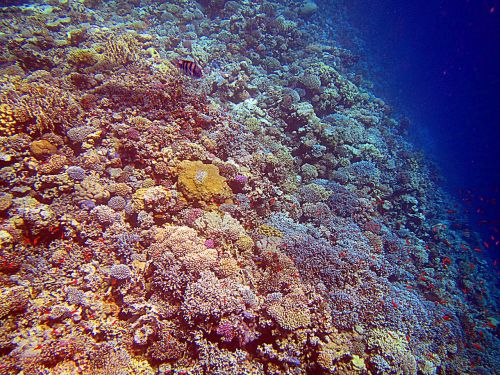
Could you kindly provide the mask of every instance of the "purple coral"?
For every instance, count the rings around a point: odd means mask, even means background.
[[[236,175],[234,178],[235,181],[240,184],[243,185],[247,184],[248,180],[248,177],[243,175]]]
[[[209,249],[211,249],[215,248],[215,241],[212,239],[207,239],[205,242],[205,247]]]
[[[236,335],[235,328],[232,323],[231,324],[228,320],[223,322],[218,325],[216,333],[221,336],[222,341],[227,342],[231,342],[234,338]]]
[[[82,168],[78,166],[69,166],[66,172],[71,179],[79,181],[83,180],[85,177],[85,170]]]
[[[120,281],[128,279],[132,277],[132,273],[130,269],[127,265],[121,264],[117,264],[119,265],[114,265],[110,268],[109,273],[111,277],[115,279]]]

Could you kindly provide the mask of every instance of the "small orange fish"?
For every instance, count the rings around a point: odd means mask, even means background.
[[[491,328],[496,329],[496,325],[494,325],[489,319],[487,322],[487,326]]]
[[[483,348],[480,344],[476,343],[472,343],[472,346],[476,349],[482,351],[483,351]]]

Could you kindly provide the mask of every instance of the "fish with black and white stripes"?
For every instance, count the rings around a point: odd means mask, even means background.
[[[177,64],[178,68],[185,74],[195,78],[200,78],[204,75],[203,74],[201,67],[195,62],[191,60],[183,59],[178,59]]]

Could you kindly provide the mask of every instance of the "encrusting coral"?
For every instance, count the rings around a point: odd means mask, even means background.
[[[217,203],[230,202],[232,196],[232,192],[224,178],[219,174],[219,170],[216,165],[205,164],[200,161],[193,161],[185,160],[178,164],[178,182],[179,188],[188,201],[192,201],[199,204],[202,203],[209,205],[213,203]]]

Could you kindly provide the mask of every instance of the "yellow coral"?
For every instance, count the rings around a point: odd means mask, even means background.
[[[283,237],[283,233],[280,231],[278,229],[266,224],[262,224],[258,229],[258,232],[263,235],[269,237]]]
[[[110,64],[122,66],[140,60],[140,51],[141,47],[140,44],[134,35],[130,34],[124,34],[122,35],[115,35],[115,36],[106,38],[106,41],[104,49],[104,57]]]
[[[16,85],[12,85],[5,95],[9,100],[3,107],[3,112],[6,113],[6,118],[14,130],[19,130],[20,126],[26,126],[28,133],[43,133],[47,131],[55,131],[57,126],[68,127],[77,120],[80,114],[80,108],[72,96],[66,91],[52,85],[41,83],[31,83],[23,81]],[[15,120],[17,124],[11,124],[10,118]]]
[[[36,140],[38,141],[33,141],[30,145],[30,150],[33,155],[37,158],[42,158],[56,153],[57,151],[57,147],[53,145],[53,144],[46,140]]]
[[[317,363],[324,369],[330,369],[334,367],[334,359],[332,355],[329,351],[325,350],[322,350],[318,353],[317,358]]]
[[[150,188],[154,186],[155,186],[155,181],[149,177],[142,182],[142,188]]]
[[[42,174],[53,174],[59,172],[67,163],[67,158],[63,155],[59,155],[55,154],[57,155],[52,155],[47,161],[47,162],[39,166],[38,171]]]
[[[136,212],[143,210],[152,211],[160,211],[165,208],[170,204],[172,197],[172,193],[161,186],[154,186],[154,181],[151,180],[152,186],[148,183],[145,185],[149,187],[140,188],[133,194],[132,199],[132,203],[133,207]]]
[[[146,50],[146,52],[154,59],[152,60],[157,60],[161,59],[161,57],[159,53],[155,48],[151,47]]]
[[[13,110],[9,105],[4,103],[5,104],[0,104],[0,136],[13,136],[16,132],[16,126],[17,122],[14,118]]]
[[[402,332],[381,328],[375,328],[368,333],[367,345],[369,350],[376,351],[388,361],[396,374],[417,374],[417,366],[415,358],[411,351],[405,336]],[[433,357],[433,362],[441,362],[439,357],[436,353]]]
[[[96,202],[103,202],[108,200],[110,195],[108,190],[104,189],[106,188],[93,178],[87,177],[79,184],[75,185],[75,190],[76,200],[80,203],[89,200]]]
[[[243,252],[249,252],[253,249],[254,243],[254,242],[251,237],[250,237],[246,235],[242,235],[236,242],[236,246]]]
[[[179,188],[186,198],[189,200],[204,204],[218,202],[231,202],[232,192],[226,182],[225,178],[220,176],[218,167],[210,164],[205,164],[200,161],[191,161],[185,160],[178,165],[178,182]]]
[[[144,197],[145,195],[148,190],[148,188],[138,188],[132,197],[132,205],[135,211],[138,212],[145,209]]]
[[[240,266],[239,268],[238,263],[234,258],[226,257],[221,259],[219,263],[217,268],[216,273],[218,276],[223,278],[233,276],[237,274],[240,270]]]
[[[267,308],[268,312],[275,320],[280,327],[286,330],[294,330],[303,327],[307,327],[311,322],[311,316],[305,300],[305,296],[300,293],[295,293],[284,296],[281,301],[271,302]]]
[[[357,355],[353,355],[351,362],[352,367],[355,372],[361,372],[366,371],[365,360]]]
[[[98,55],[96,51],[92,49],[74,49],[69,52],[68,57],[68,63],[77,67],[85,67],[95,65],[98,61]]]
[[[132,190],[130,186],[129,186],[125,183],[113,183],[109,185],[108,186],[108,191],[109,191],[114,194],[121,196],[127,196]]]
[[[1,193],[0,198],[0,212],[6,211],[12,204],[13,195],[8,193]]]

